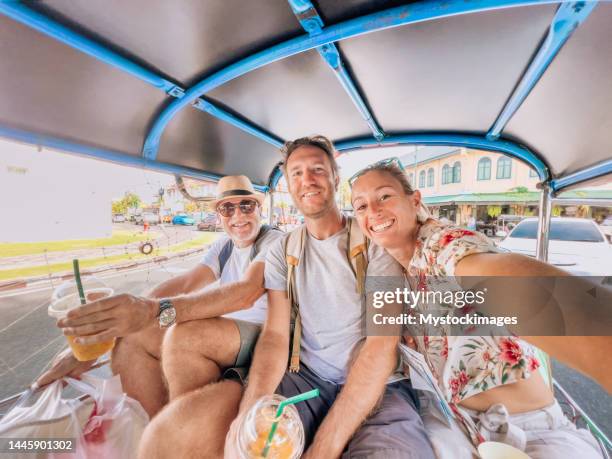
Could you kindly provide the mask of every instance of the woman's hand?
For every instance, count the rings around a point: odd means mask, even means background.
[[[90,361],[82,362],[77,360],[72,353],[71,349],[67,348],[58,355],[54,360],[51,368],[38,377],[34,384],[37,387],[43,387],[57,380],[67,376],[78,379],[79,376],[90,369],[96,361],[95,359]]]

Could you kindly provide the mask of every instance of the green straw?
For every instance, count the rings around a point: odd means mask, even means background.
[[[73,259],[73,267],[74,275],[80,299],[80,301],[82,305],[86,304],[86,298],[84,292],[80,274],[79,263],[78,259]]]
[[[265,458],[269,452],[273,438],[276,432],[279,421],[284,409],[287,405],[291,405],[300,402],[319,396],[320,393],[318,388],[313,390],[291,397],[281,402],[278,407],[275,418],[275,420],[272,425],[267,439],[265,445],[262,455]]]

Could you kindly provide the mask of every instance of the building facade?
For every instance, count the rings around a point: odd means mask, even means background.
[[[539,198],[537,186],[539,179],[535,170],[521,161],[498,153],[465,148],[447,147],[423,147],[400,157],[411,185],[420,191],[426,204],[436,218],[445,218],[456,224],[465,226],[476,221],[481,228],[492,230],[496,224],[499,216],[531,216],[537,214]],[[558,206],[554,211],[559,215],[587,217],[600,219],[609,212],[608,204],[599,205],[574,205]],[[612,200],[612,183],[605,190],[596,192],[583,192],[584,196],[577,194],[575,198]]]

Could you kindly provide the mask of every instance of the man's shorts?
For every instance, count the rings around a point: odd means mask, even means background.
[[[223,374],[223,378],[235,380],[245,385],[255,348],[262,326],[261,324],[236,319],[232,319],[238,328],[240,336],[240,347],[234,365],[226,369]]]
[[[418,400],[415,392],[408,380],[402,380],[388,385],[378,406],[355,433],[347,445],[341,459],[365,458],[372,459],[402,459],[407,458],[434,459],[435,457],[418,410]],[[298,411],[304,427],[306,448],[310,445],[319,426],[327,414],[342,389],[341,385],[335,384],[321,378],[301,362],[299,373],[286,372],[276,392],[288,398],[289,397],[318,388],[321,396],[294,405]]]

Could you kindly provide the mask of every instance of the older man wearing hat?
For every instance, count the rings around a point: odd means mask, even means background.
[[[120,375],[124,390],[130,396],[140,401],[149,415],[154,416],[168,400],[217,380],[224,374],[232,378],[244,378],[267,308],[267,299],[263,288],[253,289],[253,279],[262,279],[267,248],[283,233],[260,223],[263,196],[255,191],[249,179],[244,176],[226,176],[219,181],[214,206],[219,215],[226,233],[209,247],[200,263],[192,269],[157,286],[145,297],[123,294],[90,303],[74,310],[57,324],[65,334],[72,335],[85,344],[105,341],[112,338],[118,338],[112,357],[112,372]],[[51,369],[41,376],[35,384],[42,386],[67,375],[76,376],[92,367],[94,362],[77,362],[68,348],[55,361]]]

